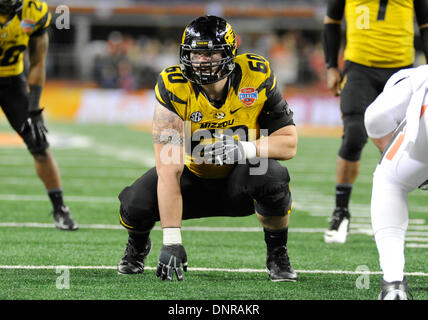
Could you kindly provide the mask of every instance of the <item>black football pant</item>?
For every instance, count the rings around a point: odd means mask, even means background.
[[[0,104],[10,124],[17,133],[19,134],[22,125],[28,116],[29,93],[28,93],[26,80],[23,74],[11,77],[0,78]]]
[[[21,130],[24,123],[28,117],[29,113],[29,92],[27,86],[27,81],[23,73],[19,75],[8,77],[0,77],[0,105],[8,120],[13,129],[21,136],[29,151],[33,154],[37,154],[41,153],[48,148],[49,145],[47,141],[41,145],[35,146],[32,138],[27,135],[22,135]]]
[[[367,108],[383,90],[386,83],[392,75],[401,69],[411,67],[409,66],[398,68],[381,68],[369,67],[346,60],[343,76],[343,87],[340,99],[340,107],[342,115],[344,130],[341,146],[339,152],[339,156],[344,159],[350,161],[359,161],[361,156],[362,151],[367,141],[367,135],[364,124],[364,113]]]
[[[180,182],[183,201],[183,219],[224,216],[233,217],[250,215],[256,212],[264,216],[283,216],[291,210],[291,196],[289,188],[290,177],[287,169],[275,160],[267,159],[267,171],[261,175],[250,175],[251,164],[237,164],[226,179],[204,179],[197,177],[185,166]],[[137,231],[149,231],[156,222],[160,220],[158,207],[157,190],[157,177],[156,168],[152,168],[130,186],[124,188],[119,195],[120,205],[120,218],[122,225],[129,229]]]

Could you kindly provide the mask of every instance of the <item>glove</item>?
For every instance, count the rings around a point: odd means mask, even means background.
[[[204,152],[204,157],[208,162],[213,163],[220,166],[226,164],[231,164],[240,163],[246,159],[250,159],[256,157],[256,146],[253,142],[240,141],[236,139],[231,136],[220,134],[221,135],[214,134],[214,137],[220,141],[205,146],[203,150]]]
[[[48,131],[44,124],[42,114],[43,109],[34,110],[29,112],[29,116],[28,117],[23,124],[21,128],[21,132],[22,136],[29,135],[31,140],[33,141],[36,147],[44,145],[47,141],[46,134]]]
[[[161,280],[165,280],[172,281],[174,271],[179,281],[183,281],[183,273],[181,268],[181,264],[183,266],[183,270],[187,273],[187,256],[186,252],[184,248],[181,244],[176,244],[172,245],[163,245],[160,252],[156,274],[157,277],[160,277]]]

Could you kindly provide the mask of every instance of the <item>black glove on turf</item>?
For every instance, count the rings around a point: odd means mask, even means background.
[[[187,271],[187,256],[186,252],[184,248],[181,244],[175,244],[173,245],[163,245],[160,252],[156,274],[161,280],[165,280],[172,281],[174,272],[175,272],[178,280],[181,281],[183,280],[183,274],[182,270]]]

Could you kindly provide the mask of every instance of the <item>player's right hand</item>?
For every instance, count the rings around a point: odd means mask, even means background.
[[[174,273],[176,274],[178,280],[181,281],[183,280],[183,269],[186,273],[187,269],[187,256],[186,252],[184,248],[181,244],[175,244],[173,245],[163,245],[160,252],[156,274],[161,280],[165,280],[172,281]]]
[[[336,68],[330,68],[328,69],[327,70],[327,85],[328,89],[330,89],[335,96],[340,96],[341,90],[340,86],[342,79],[342,77],[340,71]]]

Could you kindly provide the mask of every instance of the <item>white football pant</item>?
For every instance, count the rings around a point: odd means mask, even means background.
[[[385,151],[381,160],[374,173],[371,203],[371,214],[372,226],[379,255],[380,266],[383,272],[383,277],[386,282],[403,281],[405,260],[404,253],[405,235],[409,221],[408,212],[408,193],[415,189],[428,179],[428,116],[425,112],[420,120],[418,136],[413,146],[406,151],[405,128],[400,133],[396,133],[393,141]]]

